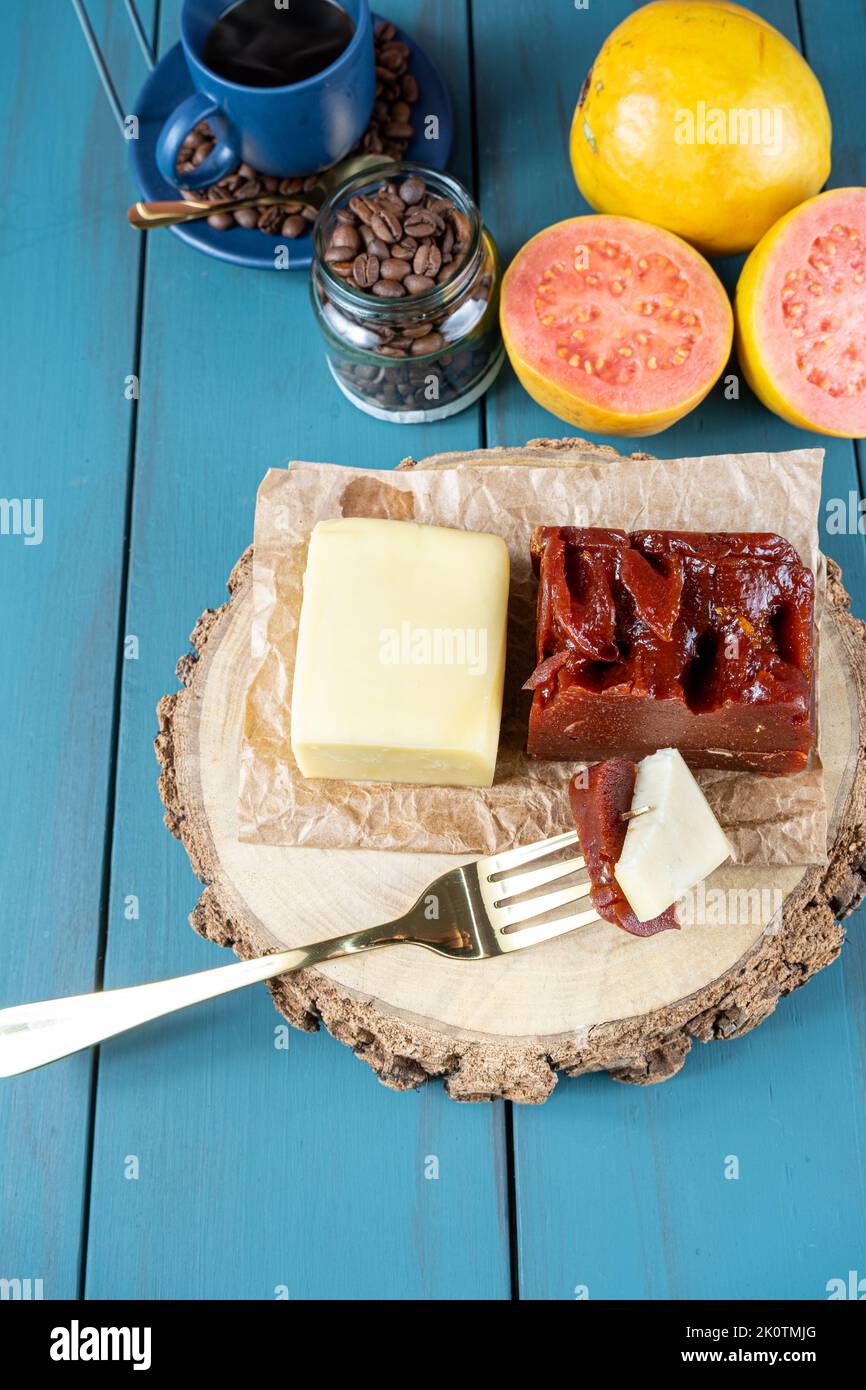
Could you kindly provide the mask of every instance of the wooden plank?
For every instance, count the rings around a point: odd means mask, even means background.
[[[866,38],[864,34],[862,8],[853,0],[809,0],[799,6],[803,51],[826,91],[833,121],[833,166],[829,186],[838,187],[862,186],[866,181],[866,162],[858,97],[866,85]],[[856,445],[859,469],[859,489],[861,496],[866,488],[866,444],[859,440]],[[846,553],[862,550],[856,539],[850,537]],[[840,42],[840,35],[851,35],[852,42]]]
[[[134,407],[124,397],[124,377],[134,369],[139,249],[122,236],[126,153],[69,5],[58,5],[50,23],[39,22],[27,0],[11,0],[4,8],[3,80],[0,84],[0,149],[9,196],[0,228],[0,290],[5,330],[0,341],[0,433],[3,439],[3,497],[42,502],[42,542],[27,545],[22,535],[0,534],[2,737],[0,896],[4,904],[0,1005],[91,989],[96,982],[104,844],[111,764],[128,449]],[[75,1297],[79,1286],[89,1120],[92,1058],[86,1055],[4,1084],[0,1123],[0,1278],[31,1280],[30,1297]],[[143,68],[121,8],[100,0],[90,11],[121,91],[133,90]]]
[[[561,1085],[541,1111],[514,1110],[520,1292],[526,1298],[572,1298],[586,1284],[591,1298],[824,1297],[825,1281],[856,1266],[863,1226],[863,950],[860,912],[844,957],[753,1035],[729,1048],[715,1046],[689,1058],[683,1074],[663,1087],[649,1090],[619,1088],[603,1078]],[[568,127],[581,80],[606,34],[632,7],[622,0],[582,10],[532,1],[514,15],[507,45],[501,41],[501,9],[494,0],[473,0],[474,35],[480,105],[478,136],[481,204],[508,260],[527,238],[547,223],[588,210],[574,186],[567,155]],[[825,500],[859,493],[853,446],[795,431],[760,407],[744,388],[741,400],[728,403],[717,388],[697,413],[644,445],[661,456],[826,445]],[[863,169],[851,153],[862,144],[855,95],[863,86],[863,45],[839,45],[838,34],[859,32],[860,21],[853,3],[804,6],[810,55],[825,83],[836,126],[837,179],[863,183]],[[486,402],[489,444],[575,433],[529,400],[508,369]],[[824,526],[826,550],[841,562],[858,611],[866,610],[864,543],[858,534],[828,535]],[[798,43],[794,3],[763,3],[755,7]],[[724,1179],[727,1155],[740,1159],[740,1180]],[[740,261],[721,266],[724,280],[732,288]]]
[[[325,1036],[290,1035],[288,1052],[274,1048],[278,1018],[264,990],[257,988],[102,1048],[96,1121],[87,1293],[92,1297],[275,1297],[281,1288],[292,1298],[467,1298],[507,1296],[509,1286],[503,1108],[457,1108],[435,1083],[416,1096],[386,1093],[344,1047]],[[251,538],[255,489],[265,469],[294,456],[387,468],[407,453],[473,446],[480,441],[477,409],[423,430],[382,425],[356,412],[339,396],[328,375],[309,307],[305,277],[247,272],[207,260],[162,232],[149,248],[127,629],[140,637],[140,659],[125,666],[106,983],[119,985],[214,965],[226,956],[194,936],[184,921],[199,891],[181,850],[162,827],[151,746],[156,698],[173,686],[173,665],[202,606],[222,601],[225,574]],[[466,18],[462,0],[426,6],[419,0],[400,0],[387,11],[437,54],[451,77],[464,141],[454,167],[470,168]],[[175,40],[178,4],[163,4],[162,47]],[[139,920],[124,920],[126,896],[140,899]],[[139,1177],[129,1177],[128,1155],[139,1159]]]

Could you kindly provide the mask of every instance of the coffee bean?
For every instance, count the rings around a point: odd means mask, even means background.
[[[262,190],[262,185],[260,181],[256,179],[245,179],[241,183],[233,192],[233,196],[239,199],[244,199],[256,197]]]
[[[414,128],[410,123],[406,122],[393,121],[385,126],[384,131],[386,138],[394,140],[411,140],[415,133]]]
[[[402,221],[406,210],[404,205],[396,192],[389,192],[377,194],[377,201],[381,210],[393,215],[402,226]]]
[[[410,267],[407,261],[395,258],[389,258],[381,261],[381,276],[386,279],[400,281],[405,279],[410,273]]]
[[[259,230],[271,234],[281,232],[285,216],[283,208],[278,206],[271,206],[263,209],[259,215],[258,226]]]
[[[404,233],[419,239],[432,236],[443,229],[442,219],[438,215],[421,208],[410,208],[403,225]]]
[[[426,186],[423,179],[415,174],[406,178],[402,183],[399,190],[401,200],[408,206],[416,205],[422,201],[426,192]]]
[[[468,217],[456,207],[452,207],[449,216],[455,231],[455,244],[459,250],[467,250],[470,243],[471,237],[471,228]]]
[[[360,288],[372,288],[379,279],[380,273],[380,263],[377,257],[368,253],[362,253],[357,256],[353,265],[353,277]]]
[[[285,218],[282,224],[281,234],[286,237],[292,239],[296,238],[304,234],[307,230],[309,225],[305,217],[299,214],[295,214]]]
[[[391,254],[388,244],[373,233],[367,245],[367,250],[381,259],[385,259]]]
[[[401,241],[393,244],[390,249],[391,256],[404,260],[409,261],[413,259],[418,243],[414,238],[404,236]]]
[[[259,211],[255,208],[240,209],[234,213],[235,222],[246,229],[253,229],[257,227]]]
[[[401,239],[403,232],[403,227],[398,216],[391,209],[381,205],[372,217],[370,224],[374,232],[381,240],[390,244]]]
[[[407,325],[403,330],[403,336],[410,341],[424,337],[430,334],[433,330],[433,325],[428,322]]]
[[[376,214],[376,209],[374,204],[367,198],[360,195],[356,195],[349,200],[349,207],[358,219],[364,224],[371,225],[373,218]]]
[[[437,332],[431,332],[430,334],[422,338],[415,340],[411,349],[412,354],[418,356],[437,352],[444,346],[445,341],[441,334]]]
[[[418,100],[420,94],[417,80],[411,73],[407,73],[402,76],[400,85],[402,96],[405,101],[413,106]]]
[[[405,296],[405,291],[402,284],[399,281],[386,279],[380,279],[372,286],[372,292],[376,295],[382,298],[399,298]]]
[[[401,74],[405,71],[409,52],[406,45],[397,42],[386,45],[382,48],[378,56],[378,64],[390,72]]]
[[[207,219],[208,225],[214,229],[220,231],[225,231],[235,224],[233,214],[228,212],[219,212],[210,215]]]
[[[412,294],[417,294],[424,293],[433,288],[435,284],[435,280],[429,276],[413,274],[407,276],[403,282],[407,290]]]
[[[374,31],[374,35],[375,39],[383,43],[389,43],[395,38],[396,30],[394,24],[385,20],[381,20],[377,22]]]
[[[331,247],[342,247],[354,254],[358,253],[361,247],[361,238],[356,227],[344,224],[336,226],[329,243]]]
[[[435,278],[442,265],[442,254],[435,242],[428,241],[418,247],[413,260],[413,271],[416,276]]]

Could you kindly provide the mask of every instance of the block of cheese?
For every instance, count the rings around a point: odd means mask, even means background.
[[[503,693],[510,558],[504,541],[496,535],[380,519],[347,518],[320,522],[312,532],[304,581],[291,709],[291,745],[298,766],[304,777],[458,786],[491,786],[497,754]]]
[[[620,856],[613,872],[639,923],[652,920],[698,884],[731,855],[731,848],[700,787],[677,749],[664,748],[638,762],[631,809],[642,813],[630,817]]]

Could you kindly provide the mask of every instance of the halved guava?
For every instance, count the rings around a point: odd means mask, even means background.
[[[766,406],[793,424],[819,433],[849,437],[866,437],[866,188],[845,188],[818,195],[787,214],[768,231],[746,261],[737,289],[735,306],[738,356],[749,385]]]
[[[600,214],[569,219],[539,232],[518,252],[503,280],[500,319],[507,352],[522,385],[541,405],[564,420],[594,433],[636,436],[658,433],[696,407],[716,382],[728,359],[733,335],[732,309],[723,286],[703,257],[674,234],[635,219]]]

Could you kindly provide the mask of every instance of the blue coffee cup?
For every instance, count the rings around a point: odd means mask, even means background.
[[[372,23],[367,0],[339,0],[355,27],[354,36],[335,62],[310,78],[284,86],[252,87],[223,78],[204,63],[203,54],[212,27],[238,0],[184,0],[180,23],[182,48],[196,91],[176,108],[165,124],[157,141],[156,158],[161,175],[170,183],[194,189],[217,183],[243,161],[262,173],[280,177],[313,173],[345,157],[367,129],[375,97],[375,68]],[[207,119],[217,139],[212,152],[193,170],[178,178],[175,165],[184,139],[198,122]]]

